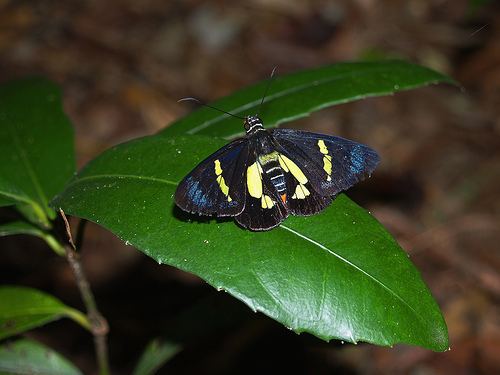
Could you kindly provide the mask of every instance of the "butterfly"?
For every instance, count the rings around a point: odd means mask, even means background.
[[[175,195],[175,202],[178,207],[189,213],[209,216],[214,215],[218,217],[234,217],[237,223],[243,227],[253,231],[269,230],[276,227],[289,215],[309,216],[320,212],[330,204],[337,194],[349,188],[373,172],[379,161],[379,156],[374,150],[363,144],[339,137],[291,129],[279,128],[268,130],[264,128],[262,120],[257,115],[244,117],[245,137],[234,140],[205,159],[188,174],[178,185]]]

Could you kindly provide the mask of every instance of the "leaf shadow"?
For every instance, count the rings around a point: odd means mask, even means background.
[[[178,206],[174,205],[172,209],[172,214],[175,218],[179,220],[187,223],[191,222],[195,222],[201,224],[209,224],[214,222],[219,223],[233,222],[234,221],[233,217],[228,217],[206,216],[189,213],[179,208]]]

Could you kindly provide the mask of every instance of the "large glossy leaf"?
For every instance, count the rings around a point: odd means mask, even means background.
[[[39,326],[63,317],[68,317],[74,320],[85,328],[89,328],[89,324],[87,318],[79,311],[65,305],[60,301],[52,296],[32,288],[9,286],[0,286],[0,339],[14,335]]]
[[[307,116],[310,112],[336,104],[343,103],[367,97],[384,95],[425,85],[442,82],[455,83],[450,78],[427,68],[401,61],[341,63],[303,71],[288,75],[275,77],[261,111],[261,116],[266,126],[271,127],[298,118]],[[230,137],[243,132],[242,122],[227,115],[208,108],[200,109],[177,121],[164,130],[163,134],[173,135],[190,134],[200,134],[224,137]],[[247,87],[213,103],[217,107],[237,115],[243,116],[257,113],[267,81],[263,81],[253,86]]]
[[[44,224],[48,224],[48,218],[54,218],[55,214],[48,206],[48,202],[55,194],[59,192],[75,171],[75,166],[72,128],[62,109],[59,89],[52,83],[43,79],[27,79],[20,81],[15,81],[0,86],[0,146],[2,150],[0,154],[0,205],[13,204],[20,204],[31,209],[36,217]]]
[[[166,263],[198,275],[218,289],[225,290],[243,301],[253,309],[264,313],[297,332],[306,331],[326,340],[336,338],[352,342],[365,341],[382,345],[392,345],[398,342],[419,345],[436,350],[448,349],[447,330],[438,307],[405,253],[378,222],[344,195],[339,196],[330,207],[321,214],[310,217],[291,217],[283,225],[271,231],[257,233],[241,229],[230,220],[221,222],[188,220],[175,210],[173,196],[177,183],[199,161],[222,145],[220,140],[199,136],[173,137],[153,136],[137,140],[112,148],[87,165],[68,185],[65,191],[53,201],[53,207],[62,207],[66,212],[98,223],[112,231],[127,243],[133,245],[161,263]]]
[[[35,341],[27,339],[22,339],[15,342],[3,344],[0,348],[0,374],[25,374],[48,375],[79,375],[83,374],[72,364],[58,353],[47,347]]]

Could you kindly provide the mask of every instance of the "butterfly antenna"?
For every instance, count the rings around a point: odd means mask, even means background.
[[[236,118],[243,120],[245,120],[245,118],[231,113],[215,107],[209,105],[203,102],[196,98],[190,97],[179,99],[178,102],[189,101],[193,101],[198,103],[203,106],[210,108],[229,115]]]
[[[270,75],[270,77],[265,89],[264,94],[262,98],[259,106],[259,110],[257,115],[260,116],[262,106],[267,95],[267,94],[272,82],[273,82],[275,72],[277,68],[277,66],[275,66],[272,71]]]

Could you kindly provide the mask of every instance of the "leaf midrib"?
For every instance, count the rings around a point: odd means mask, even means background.
[[[401,302],[423,323],[421,317],[414,308],[405,301],[402,297],[387,286],[381,281],[355,264],[338,254],[324,245],[318,242],[313,239],[302,234],[282,224],[278,227],[286,230],[296,235],[300,238],[315,245],[323,250],[336,257],[343,262],[356,270],[360,272],[379,285],[390,294],[392,295]]]
[[[307,236],[300,233],[282,224],[278,228],[284,229],[302,239],[316,246],[334,256],[357,271],[360,272],[377,284],[402,303],[418,318],[421,323],[426,323],[422,321],[421,317],[414,308],[399,295],[381,281],[355,264],[335,252],[324,245]],[[108,175],[96,175],[83,177],[69,184],[68,187],[76,185],[83,181],[86,181],[104,178],[131,179],[147,180],[154,182],[163,183],[174,186],[178,184],[169,180],[159,178],[135,175],[123,174],[112,174]]]
[[[306,83],[283,90],[272,94],[267,97],[267,102],[276,99],[298,92],[304,89],[314,85],[318,86],[327,83],[337,80],[345,78],[349,74],[345,74],[332,78],[326,78]],[[199,131],[204,129],[218,122],[227,117],[226,115],[220,115],[210,120],[205,122],[196,127],[191,128],[186,134],[195,134]],[[253,101],[249,102],[236,108],[230,109],[231,113],[237,114],[240,112],[253,107],[260,104],[261,99],[260,98]]]
[[[66,190],[76,185],[77,185],[83,181],[87,181],[101,179],[117,178],[119,180],[128,179],[126,178],[133,179],[142,180],[156,182],[164,183],[170,185],[177,186],[179,183],[172,181],[166,179],[154,177],[144,176],[129,174],[102,174],[100,175],[93,175],[89,176],[81,177],[71,182],[66,186]]]
[[[48,200],[43,190],[27,156],[20,144],[20,142],[16,132],[9,122],[7,122],[7,127],[9,130],[14,141],[15,148],[16,148],[19,156],[27,171],[29,177],[42,204],[44,212],[48,212]]]
[[[0,318],[9,319],[17,317],[27,317],[36,315],[49,314],[56,315],[63,314],[67,314],[68,312],[66,307],[56,306],[51,307],[37,308],[23,308],[19,310],[15,309],[16,310],[8,310],[9,314],[4,315],[0,313]]]
[[[28,204],[36,204],[35,202],[27,197],[12,193],[8,192],[4,190],[0,190],[0,194],[13,199],[20,202],[24,202]]]
[[[354,72],[347,72],[338,76],[321,79],[317,79],[301,85],[291,87],[268,96],[267,102],[295,93],[312,86],[318,86],[352,76],[360,77],[367,74],[382,70],[383,71],[387,69],[387,67],[373,66],[366,70],[367,71],[352,73]],[[200,131],[209,127],[227,117],[227,116],[223,114],[217,116],[212,119],[192,128],[185,133],[189,134],[195,134]],[[246,104],[227,110],[234,114],[237,114],[245,110],[253,107],[259,105],[261,99],[259,98],[254,101],[248,102]],[[360,97],[360,95],[348,98],[348,100],[354,100]],[[401,90],[413,87],[409,85],[405,86]],[[365,97],[371,94],[362,94],[361,97]],[[384,92],[386,91],[379,90],[378,92]]]

